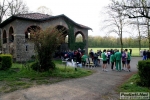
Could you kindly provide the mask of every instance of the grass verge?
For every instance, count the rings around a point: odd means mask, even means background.
[[[149,92],[150,95],[150,88],[146,87],[144,87],[137,85],[137,81],[138,83],[140,79],[138,73],[133,74],[125,83],[124,82],[121,86],[120,85],[118,90],[119,94],[121,92]],[[135,99],[134,98],[134,100],[135,100]]]
[[[46,84],[50,84],[66,80],[74,78],[77,78],[87,76],[92,74],[93,72],[93,71],[81,68],[77,68],[77,71],[75,71],[75,68],[71,67],[66,67],[66,70],[64,65],[62,65],[60,61],[55,61],[56,65],[56,69],[52,71],[44,72],[36,72],[30,69],[23,66],[21,65],[23,64],[14,63],[11,69],[6,71],[0,71],[0,95],[3,95],[5,93],[14,92],[12,91],[19,90],[31,87],[37,85]]]

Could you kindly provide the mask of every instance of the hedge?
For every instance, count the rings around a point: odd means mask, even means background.
[[[150,60],[142,60],[144,61],[139,61],[138,64],[138,73],[140,77],[140,84],[143,86],[150,87]]]
[[[6,70],[10,68],[11,68],[12,64],[12,55],[8,54],[1,54],[0,57],[0,70]]]

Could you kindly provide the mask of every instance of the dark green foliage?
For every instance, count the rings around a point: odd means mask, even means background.
[[[39,62],[34,62],[31,64],[31,68],[36,71],[38,71],[40,68],[39,64],[37,63]]]
[[[55,65],[52,61],[53,55],[57,48],[62,42],[63,41],[63,37],[62,30],[57,30],[56,28],[50,27],[45,30],[36,31],[36,33],[34,33],[34,31],[30,33],[32,33],[31,38],[32,42],[33,41],[35,45],[36,56],[35,54],[36,61],[35,64],[32,65],[32,68],[35,70],[37,70],[41,72],[50,70],[55,69]]]
[[[3,54],[1,55],[0,56],[0,70],[6,70],[10,68],[11,68],[12,64],[12,56],[9,54]]]
[[[138,64],[138,71],[139,69],[138,73],[140,77],[140,82],[138,82],[138,84],[143,86],[150,87],[150,60],[146,60],[144,61],[139,61]]]
[[[84,49],[86,44],[86,41],[82,42],[78,42],[74,44],[75,46],[74,45],[76,51],[78,48]]]
[[[86,41],[77,43],[75,41],[75,37],[73,33],[74,33],[74,24],[68,20],[65,20],[67,24],[69,29],[68,30],[69,34],[67,35],[69,35],[68,42],[69,49],[73,50],[77,50],[79,48],[84,49],[86,44]]]

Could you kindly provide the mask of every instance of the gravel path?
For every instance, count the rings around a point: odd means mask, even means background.
[[[111,71],[110,64],[108,67],[109,72],[103,72],[101,66],[91,70],[97,70],[95,71],[97,72],[92,75],[86,77],[75,79],[73,79],[65,81],[50,85],[44,85],[38,86],[23,90],[19,90],[11,93],[6,94],[0,97],[0,100],[118,100],[119,98],[119,93],[116,92],[117,86],[124,81],[124,77],[131,74],[135,72],[137,72],[137,62],[142,59],[139,57],[132,57],[131,66],[131,71],[133,72],[127,72],[123,71],[121,72]]]

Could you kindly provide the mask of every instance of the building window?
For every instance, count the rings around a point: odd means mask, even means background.
[[[26,45],[26,51],[28,51],[28,45]]]
[[[7,43],[7,39],[6,32],[5,30],[3,33],[3,44],[6,43]]]

